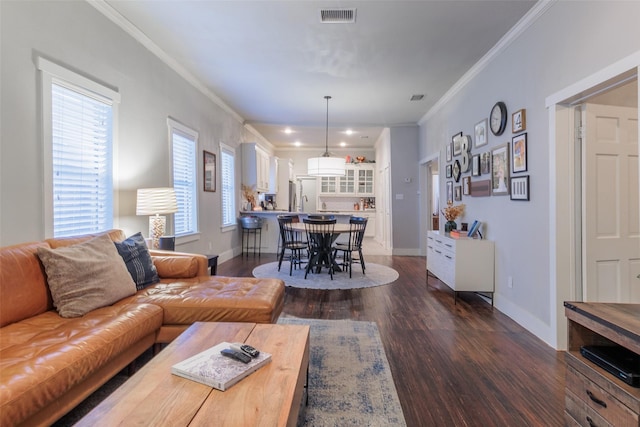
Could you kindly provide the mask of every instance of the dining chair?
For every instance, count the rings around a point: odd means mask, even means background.
[[[291,224],[295,221],[294,217],[286,215],[279,215],[277,218],[278,220],[280,231],[281,246],[278,263],[278,271],[280,271],[281,266],[286,250],[290,251],[289,257],[290,263],[290,277],[292,274],[293,267],[299,268],[303,261],[303,253],[307,248],[307,243],[299,239],[299,233],[292,228]]]
[[[335,230],[336,219],[313,219],[305,218],[303,221],[305,228],[308,243],[309,259],[305,272],[305,280],[309,272],[312,268],[316,268],[318,274],[321,270],[322,266],[327,266],[332,280],[334,271],[334,263],[332,246],[335,239],[334,228]]]
[[[361,217],[350,217],[350,229],[348,241],[344,243],[336,243],[334,247],[334,260],[337,259],[338,252],[341,251],[343,256],[342,266],[349,269],[349,277],[352,278],[352,264],[355,262],[360,262],[363,274],[365,274],[365,263],[362,251],[362,243],[368,219]],[[358,251],[358,258],[353,258],[353,253]]]

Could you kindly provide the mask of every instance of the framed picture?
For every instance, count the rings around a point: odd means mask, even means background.
[[[446,178],[451,178],[453,176],[452,169],[452,165],[450,164],[448,165],[446,165]]]
[[[479,176],[481,175],[480,162],[480,155],[474,155],[472,158],[472,175],[475,176]]]
[[[458,185],[459,186],[455,186],[454,191],[454,200],[457,201],[463,200],[462,199],[462,186]]]
[[[522,134],[512,138],[511,154],[512,173],[517,173],[527,171],[527,133]]]
[[[465,195],[470,195],[471,193],[471,178],[467,176],[467,177],[462,178],[462,194]]]
[[[446,161],[449,162],[452,160],[452,143],[448,143],[446,147]]]
[[[529,175],[525,176],[520,176],[511,178],[511,192],[510,196],[511,200],[528,201],[530,200],[529,193]]]
[[[213,153],[207,151],[203,151],[204,190],[206,192],[216,192],[216,155]]]
[[[464,133],[460,132],[452,137],[453,151],[453,156],[457,156],[461,154],[462,150],[461,143],[461,138],[463,134]]]
[[[487,119],[483,119],[475,125],[474,129],[475,139],[475,148],[480,147],[486,145],[488,142],[487,133],[488,121]]]
[[[453,183],[452,181],[448,181],[446,184],[447,188],[447,203],[453,203]]]
[[[491,170],[491,153],[489,151],[482,153],[480,156],[480,168],[481,174],[485,175],[486,174],[490,174]]]
[[[524,131],[526,128],[526,109],[521,109],[512,114],[512,133],[516,133]]]
[[[453,171],[452,169],[453,174],[453,178],[454,178],[456,183],[459,182],[461,174],[461,168],[459,160],[455,160],[453,164]]]
[[[509,195],[509,142],[493,149],[491,153],[492,183],[492,195]]]

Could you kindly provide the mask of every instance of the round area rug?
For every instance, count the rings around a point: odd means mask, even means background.
[[[298,270],[294,269],[291,276],[289,274],[289,261],[283,260],[280,272],[278,272],[278,262],[273,262],[260,265],[253,270],[253,276],[259,278],[278,278],[284,281],[286,286],[301,288],[331,290],[364,288],[384,285],[393,282],[399,277],[399,273],[394,269],[381,265],[369,262],[366,263],[366,274],[363,275],[361,268],[359,264],[354,264],[352,271],[352,278],[349,278],[348,272],[335,272],[333,281],[325,267],[320,274],[315,274],[309,273],[306,280],[304,277],[304,267]]]

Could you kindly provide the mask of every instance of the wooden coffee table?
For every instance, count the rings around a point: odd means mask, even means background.
[[[213,323],[197,322],[190,327],[81,420],[76,426],[146,425],[151,426],[296,426],[309,362],[309,326],[242,323]],[[193,381],[170,374],[172,365],[223,341],[234,342],[245,342],[259,349],[272,354],[272,361],[224,392]]]

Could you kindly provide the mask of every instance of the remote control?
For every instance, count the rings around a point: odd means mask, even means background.
[[[221,352],[222,355],[239,361],[246,364],[250,362],[251,361],[251,357],[244,353],[230,349],[223,349]]]
[[[237,343],[233,343],[229,345],[231,349],[237,351],[242,352],[252,357],[253,358],[257,358],[260,353],[258,350],[251,346],[247,344]]]

